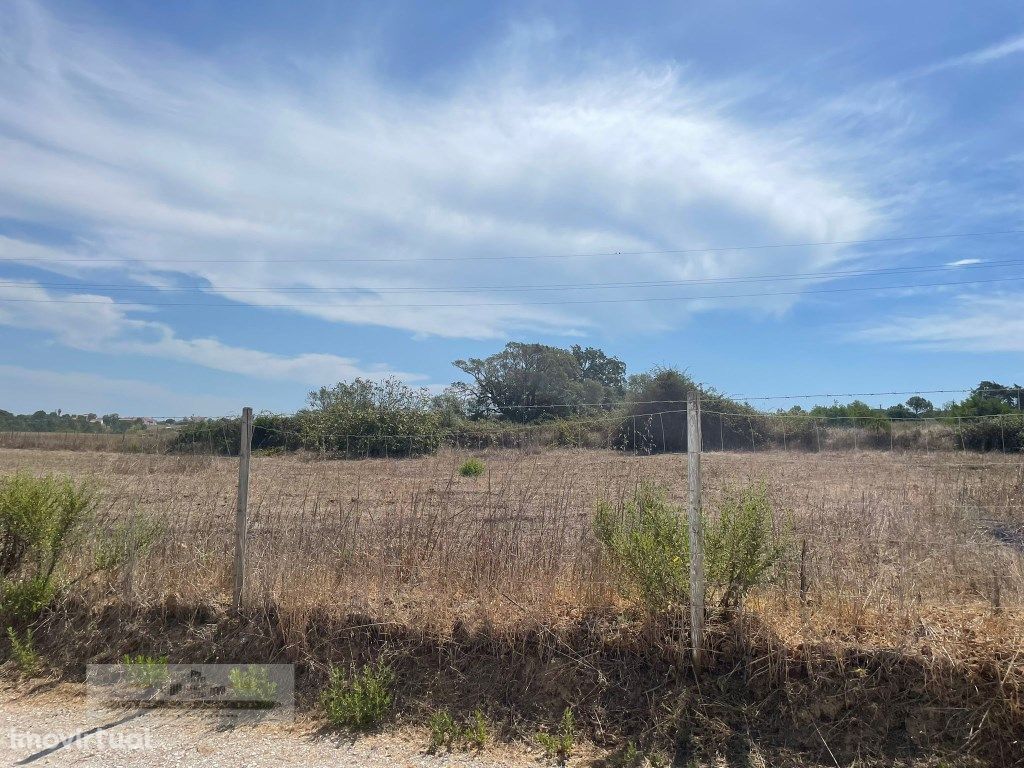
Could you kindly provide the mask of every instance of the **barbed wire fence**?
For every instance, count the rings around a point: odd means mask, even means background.
[[[436,600],[438,594],[506,601],[506,606],[601,605],[617,586],[592,537],[590,522],[598,500],[621,506],[645,480],[659,483],[681,510],[693,510],[686,462],[702,462],[698,499],[705,515],[713,516],[734,489],[763,482],[778,513],[777,525],[792,544],[772,589],[749,599],[791,608],[824,626],[857,624],[865,614],[919,618],[955,609],[978,617],[1024,616],[1024,458],[1018,414],[920,417],[832,416],[702,408],[697,443],[687,434],[694,422],[679,401],[654,401],[640,414],[603,413],[536,424],[492,424],[370,434],[335,428],[331,421],[303,425],[266,413],[253,416],[250,439],[243,438],[244,416],[209,422],[209,428],[185,434],[170,428],[148,435],[62,435],[0,434],[0,448],[56,448],[52,466],[59,468],[93,451],[105,477],[120,478],[110,503],[111,527],[122,517],[158,516],[167,532],[126,580],[139,594],[173,587],[185,597],[227,593],[239,607],[268,601],[361,606],[380,599],[393,605]],[[487,470],[479,477],[460,477],[459,466],[470,455],[483,459]],[[248,446],[248,472],[240,470]]]

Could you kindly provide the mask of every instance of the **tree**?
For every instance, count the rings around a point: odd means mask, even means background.
[[[886,415],[891,419],[901,420],[914,419],[919,415],[906,404],[897,404],[886,409]]]
[[[568,417],[586,410],[586,404],[606,405],[621,397],[625,386],[625,364],[616,358],[608,356],[599,349],[575,346],[569,350],[542,344],[511,342],[502,351],[481,359],[456,360],[452,364],[471,376],[473,382],[464,386],[477,415],[498,414],[511,421],[526,422],[555,417]]]
[[[995,400],[1005,405],[1010,409],[1021,409],[1022,386],[1015,384],[1008,386],[991,381],[982,381],[972,392],[972,398]]]
[[[919,416],[923,413],[934,411],[933,403],[927,399],[919,395],[915,395],[907,399],[905,404],[914,415]]]
[[[573,345],[571,352],[579,367],[581,379],[585,381],[595,381],[611,393],[620,395],[624,392],[626,381],[625,374],[626,368],[625,364],[617,358],[606,355],[602,350],[591,347],[583,348],[578,345]]]

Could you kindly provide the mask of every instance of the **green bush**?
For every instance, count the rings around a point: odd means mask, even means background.
[[[486,470],[486,466],[484,462],[476,458],[469,458],[462,463],[459,469],[459,474],[464,477],[474,477],[482,475]]]
[[[490,726],[486,716],[480,709],[476,709],[473,714],[464,731],[464,736],[468,745],[476,749],[483,749],[490,737]]]
[[[394,671],[381,661],[364,667],[359,672],[350,675],[340,668],[331,667],[328,685],[320,696],[320,705],[328,721],[335,726],[359,730],[370,728],[380,723],[389,713],[393,704],[392,689],[394,682]]]
[[[142,654],[137,656],[125,655],[122,659],[128,681],[132,686],[143,689],[157,688],[169,679],[168,656],[154,657]]]
[[[177,428],[169,449],[175,453],[237,456],[240,449],[241,420],[237,418],[223,418],[198,422],[188,422]],[[302,421],[300,416],[263,414],[254,417],[253,424],[252,451],[267,452],[296,450],[302,447]]]
[[[18,669],[25,675],[36,675],[42,667],[42,658],[35,648],[31,629],[26,630],[24,637],[20,637],[13,627],[8,626],[6,631],[11,647],[11,655]]]
[[[535,736],[544,750],[547,757],[556,758],[562,763],[566,762],[571,755],[574,747],[576,733],[573,710],[568,707],[564,710],[561,720],[553,733],[540,732]]]
[[[443,748],[452,749],[461,735],[461,730],[449,711],[445,709],[436,711],[432,714],[429,722],[430,732],[430,750],[435,751]]]
[[[661,368],[630,378],[630,391],[623,420],[618,427],[615,442],[620,449],[647,454],[687,450],[687,396],[694,391],[700,391],[703,450],[751,450],[767,445],[772,441],[771,426],[767,416],[751,407],[699,386],[686,374],[672,368]]]
[[[966,418],[955,422],[955,447],[983,451],[1010,451],[1017,452],[1024,451],[1024,416],[1013,414],[994,417],[972,419]]]
[[[49,602],[54,572],[83,524],[89,519],[96,506],[96,497],[88,485],[76,485],[71,479],[48,476],[39,478],[19,472],[0,479],[0,614],[13,615],[23,618],[42,609]]]
[[[665,490],[651,483],[643,483],[620,510],[605,502],[599,503],[594,523],[595,534],[621,575],[620,592],[654,614],[689,600],[689,546],[687,516],[684,509],[668,501]],[[784,550],[783,539],[775,529],[775,515],[765,487],[761,485],[727,494],[715,519],[705,514],[703,518],[705,571],[708,594],[724,607],[734,604],[752,587],[764,582],[781,558]]]
[[[229,672],[229,682],[232,695],[236,702],[242,702],[257,706],[268,706],[273,704],[278,688],[277,683],[270,680],[268,671],[265,667],[249,666],[245,668],[232,668]]]
[[[595,533],[622,575],[621,592],[652,611],[658,611],[685,600],[688,592],[689,545],[685,517],[680,509],[668,501],[664,489],[650,483],[643,483],[619,511],[606,502],[599,502],[594,525]]]
[[[53,589],[51,580],[42,575],[34,575],[20,580],[14,579],[0,580],[0,619],[20,623],[29,622],[37,616],[49,605],[53,598]]]
[[[430,733],[430,751],[437,751],[443,747],[449,750],[462,746],[478,749],[482,749],[486,744],[490,735],[490,728],[487,718],[480,709],[476,709],[468,722],[463,725],[456,721],[446,708],[433,713],[429,721]]]
[[[340,454],[350,457],[399,456],[434,452],[440,445],[446,431],[446,411],[435,407],[435,399],[426,388],[414,389],[393,376],[378,382],[358,378],[351,382],[344,382],[309,393],[309,408],[296,415],[302,427],[303,446],[310,450]]]
[[[741,490],[729,490],[719,507],[717,519],[704,519],[705,567],[709,591],[713,592],[722,606],[726,607],[736,604],[749,589],[764,582],[784,554],[783,538],[776,532],[774,511],[765,485],[761,484]]]

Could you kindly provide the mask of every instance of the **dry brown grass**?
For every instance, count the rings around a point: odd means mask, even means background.
[[[664,649],[673,630],[625,629],[615,622],[623,609],[610,571],[594,541],[590,526],[597,499],[622,500],[645,479],[657,480],[681,504],[686,497],[685,455],[631,456],[607,451],[562,449],[542,452],[496,451],[479,454],[488,466],[484,476],[464,479],[457,470],[468,454],[454,451],[416,459],[336,461],[301,454],[253,458],[248,600],[268,654],[308,660],[312,675],[344,645],[353,658],[370,645],[405,648],[439,667],[417,695],[437,698],[442,656],[470,648],[495,669],[521,656],[526,665],[534,649],[558,667],[552,696],[602,696],[595,718],[609,711],[624,724],[638,711],[649,721],[668,704],[655,695],[638,701],[631,685],[664,686],[665,659],[647,648]],[[705,503],[711,511],[726,488],[766,481],[782,522],[791,529],[790,557],[776,582],[749,596],[740,615],[716,630],[715,655],[729,683],[768,698],[782,690],[793,725],[824,696],[842,699],[838,717],[856,710],[860,728],[908,729],[917,696],[931,707],[916,728],[1006,755],[1002,728],[1024,724],[1020,700],[1024,679],[1024,475],[1020,455],[860,451],[801,453],[780,451],[704,454]],[[227,603],[230,595],[237,459],[44,450],[0,450],[0,472],[64,473],[93,480],[104,492],[101,522],[80,549],[71,576],[88,572],[91,551],[117,521],[135,515],[160,522],[161,533],[146,559],[118,578],[95,577],[77,583],[78,598],[97,605],[109,599],[166,617],[180,606]],[[496,681],[462,659],[445,661],[462,674],[454,688],[469,702],[491,690]],[[899,696],[903,721],[878,720],[891,698]],[[799,598],[800,543],[806,542],[806,601]],[[962,722],[947,732],[934,719],[954,710]],[[238,639],[239,629],[231,623],[219,643]],[[526,666],[522,686],[538,685]],[[201,637],[189,635],[180,647],[194,647]],[[608,688],[618,674],[631,681]]]
[[[66,450],[71,451],[126,452],[133,453],[159,453],[164,451],[173,438],[173,431],[164,429],[128,432],[122,434],[70,432],[0,432],[0,449]]]
[[[556,618],[615,601],[612,580],[594,544],[589,525],[598,499],[623,499],[646,477],[663,484],[680,504],[685,500],[685,456],[632,457],[605,451],[558,450],[540,453],[498,452],[484,454],[488,472],[474,479],[458,476],[462,454],[448,451],[432,457],[398,460],[327,461],[304,455],[253,458],[251,495],[250,597],[303,611],[321,605],[414,611],[447,619],[461,611],[494,611],[496,621],[509,617],[509,598],[536,617]],[[778,452],[704,454],[706,504],[711,511],[724,488],[764,481],[792,530],[793,556],[779,583],[767,590],[776,599],[798,603],[797,542],[807,541],[806,571],[811,605],[835,606],[862,615],[900,616],[911,622],[928,609],[991,608],[997,583],[1001,610],[1010,614],[1024,607],[1024,555],[1006,534],[1021,527],[1024,472],[1018,460],[1003,454],[842,452],[805,454]],[[21,468],[37,473],[58,472],[93,480],[104,491],[104,522],[137,514],[160,522],[163,532],[146,563],[132,578],[133,595],[142,601],[173,593],[184,599],[224,599],[229,592],[237,461],[228,458],[54,451],[0,450],[0,473]]]

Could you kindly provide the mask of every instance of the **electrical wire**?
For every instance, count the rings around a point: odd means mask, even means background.
[[[847,293],[990,284],[1023,281],[1024,275],[980,280],[924,283],[789,291],[759,292],[689,296],[612,298],[608,299],[577,299],[513,302],[442,303],[426,304],[362,303],[354,304],[318,303],[214,304],[191,302],[164,302],[146,303],[144,307],[203,307],[213,309],[268,309],[272,308],[371,309],[400,309],[516,307],[523,306],[617,304],[626,303],[712,301],[731,299]],[[39,299],[0,297],[0,302],[17,303],[66,304],[120,306],[137,306],[137,303],[68,299]]]
[[[163,264],[210,263],[391,263],[436,262],[498,261],[588,258],[622,256],[675,255],[813,247],[871,245],[949,239],[1020,235],[1024,233],[1024,229],[1001,230],[937,234],[924,234],[879,238],[723,246],[655,250],[613,251],[582,253],[484,256],[392,257],[324,258],[292,257],[272,259],[237,259],[205,258],[177,259]],[[115,258],[61,258],[39,257],[34,258],[2,257],[0,262],[32,263],[36,262],[59,263],[130,263],[140,261],[136,258],[119,257]]]
[[[497,285],[454,287],[379,288],[370,286],[360,287],[283,287],[209,286],[201,287],[129,286],[120,284],[84,283],[60,283],[29,281],[0,281],[1,287],[52,288],[74,290],[93,290],[141,292],[222,294],[227,293],[346,293],[453,293],[574,290],[595,290],[611,288],[652,288],[688,285],[723,284],[880,276],[995,268],[1024,265],[1024,259],[1005,260],[961,265],[949,264],[801,273],[649,281],[528,285]]]

